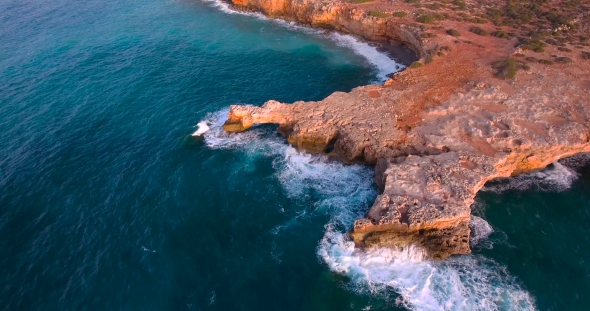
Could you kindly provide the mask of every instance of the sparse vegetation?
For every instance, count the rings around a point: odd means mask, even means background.
[[[471,18],[466,21],[468,21],[472,23],[480,24],[484,24],[488,23],[488,20],[487,19],[479,18]]]
[[[568,48],[562,47],[561,46],[559,47],[558,48],[559,51],[568,52],[572,52],[572,50]]]
[[[453,36],[457,37],[461,35],[460,32],[454,29],[450,29],[446,31],[446,33],[452,36]]]
[[[423,66],[423,64],[421,62],[417,61],[413,63],[408,67],[411,68],[419,68]]]
[[[554,39],[550,38],[544,41],[547,42],[545,43],[552,45],[556,45],[560,44]]]
[[[539,53],[544,52],[545,43],[544,43],[537,39],[530,40],[526,39],[522,39],[520,42],[524,44],[520,47],[525,50],[530,50]]]
[[[584,59],[589,60],[590,58],[590,52],[586,52],[585,51],[581,52],[581,58]]]
[[[371,2],[375,1],[373,0],[351,0],[351,3],[359,4]]]
[[[421,37],[426,38],[432,38],[437,37],[437,35],[433,33],[423,33],[421,36]]]
[[[386,18],[390,15],[388,14],[383,12],[377,11],[369,11],[369,15],[373,17],[384,18]]]
[[[549,65],[553,65],[554,63],[554,62],[549,60],[543,59],[542,59],[538,61],[541,64]]]
[[[456,5],[459,10],[465,10],[466,8],[466,3],[464,1],[460,0],[456,0],[452,3],[455,5]]]
[[[526,57],[525,59],[530,62],[538,63],[539,61],[540,60],[534,57]]]
[[[566,63],[571,63],[574,61],[570,58],[566,57],[557,57],[555,60],[556,62],[561,63],[568,64]]]
[[[512,58],[506,58],[501,60],[497,61],[492,64],[492,68],[496,69],[496,77],[504,79],[513,79],[516,75],[517,71],[521,69],[527,70],[531,67],[519,61]]]
[[[398,11],[400,12],[396,12],[392,14],[395,17],[402,18],[407,16],[407,13],[402,11]]]
[[[425,5],[425,7],[431,10],[436,11],[442,8],[443,6],[441,4],[434,2],[436,3],[433,3]]]
[[[419,16],[417,19],[418,22],[426,24],[430,24],[435,22],[436,20],[433,16],[428,14],[426,14]]]
[[[442,14],[434,13],[426,13],[421,15],[417,18],[418,23],[419,22],[425,24],[431,24],[437,21],[438,20],[442,20],[446,19],[446,16]]]
[[[489,33],[485,30],[479,27],[475,26],[474,26],[469,29],[470,32],[477,34],[481,36],[487,36],[488,34]]]
[[[510,37],[510,36],[507,32],[499,30],[500,31],[495,31],[490,34],[494,37],[500,38],[507,39],[511,38]]]

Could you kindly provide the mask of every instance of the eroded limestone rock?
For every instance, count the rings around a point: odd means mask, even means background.
[[[423,58],[442,46],[450,46],[443,58],[435,58],[426,66],[401,72],[381,86],[371,85],[357,88],[348,93],[337,92],[318,102],[297,102],[286,105],[271,100],[261,107],[232,105],[224,129],[229,132],[240,132],[260,123],[275,123],[293,146],[314,153],[329,152],[346,162],[361,162],[375,165],[375,181],[382,192],[364,218],[356,221],[350,235],[358,247],[383,246],[404,247],[412,243],[424,246],[431,258],[442,259],[454,254],[469,254],[469,229],[470,209],[476,194],[486,182],[494,178],[507,177],[543,168],[559,159],[583,152],[590,152],[590,63],[582,61],[548,67],[531,63],[529,71],[520,73],[515,80],[501,80],[495,77],[490,64],[499,58],[515,53],[514,40],[478,36],[467,31],[463,36],[473,41],[492,40],[488,47],[468,46],[441,32],[436,38],[426,40],[420,36],[420,31],[400,20],[372,18],[363,10],[363,6],[356,6],[337,1],[247,0],[233,0],[236,5],[312,25],[322,24],[373,40],[395,40],[409,45]]]

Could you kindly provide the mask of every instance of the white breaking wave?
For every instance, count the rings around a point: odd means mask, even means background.
[[[486,240],[489,236],[494,231],[490,224],[482,218],[477,216],[471,215],[469,226],[471,230],[470,241],[471,247],[478,245],[482,241]]]
[[[384,53],[380,52],[376,47],[358,39],[352,36],[333,32],[327,32],[323,30],[316,29],[299,26],[293,22],[289,22],[279,19],[269,18],[260,13],[254,12],[235,11],[231,9],[229,4],[221,0],[202,0],[211,4],[223,12],[229,14],[236,14],[245,15],[263,20],[270,21],[282,26],[295,29],[316,36],[328,39],[334,42],[338,45],[350,49],[356,54],[364,58],[372,67],[376,68],[378,72],[377,76],[381,83],[387,79],[387,75],[402,70],[405,66],[396,62]]]
[[[295,199],[302,196],[312,196],[318,199],[315,208],[333,215],[340,215],[339,222],[349,225],[356,217],[360,217],[367,208],[366,204],[370,203],[376,195],[376,191],[373,185],[373,172],[369,167],[358,165],[344,165],[339,162],[329,161],[326,156],[314,155],[300,152],[287,144],[283,138],[257,127],[252,128],[245,132],[229,134],[224,131],[222,126],[227,118],[228,110],[224,110],[208,115],[206,121],[211,129],[204,134],[206,146],[216,149],[238,149],[253,157],[260,156],[273,157],[273,166],[276,171],[276,176],[288,196]],[[354,214],[350,210],[353,206],[357,207]],[[345,211],[337,212],[344,207]]]
[[[551,166],[542,170],[516,176],[495,181],[492,184],[488,184],[482,188],[482,191],[496,192],[499,193],[511,189],[523,191],[525,190],[532,189],[543,191],[564,191],[570,188],[573,182],[579,177],[577,172],[559,162],[554,162]]]
[[[276,176],[288,196],[294,198],[310,196],[318,200],[314,211],[301,211],[294,220],[308,213],[328,213],[332,219],[326,226],[325,234],[318,246],[317,254],[333,272],[345,275],[350,278],[349,289],[358,292],[381,296],[411,310],[535,310],[533,299],[502,266],[482,256],[472,255],[456,256],[441,262],[424,261],[424,252],[418,247],[410,247],[396,250],[388,248],[357,249],[345,233],[357,218],[361,217],[377,194],[372,181],[372,168],[358,165],[345,165],[329,161],[325,157],[301,153],[286,144],[285,140],[259,127],[255,127],[243,133],[227,134],[221,129],[229,111],[225,110],[207,116],[210,130],[204,134],[206,146],[216,149],[237,149],[251,156],[264,156],[273,158],[273,166],[276,171]],[[471,244],[476,245],[486,240],[493,230],[490,225],[481,218],[473,216],[470,223],[472,234]],[[278,234],[282,226],[278,226],[271,233]]]
[[[428,311],[433,310],[464,310],[468,311],[485,310],[535,310],[533,299],[528,292],[522,289],[503,267],[484,257],[473,255],[453,257],[440,262],[425,261],[423,251],[417,247],[408,247],[403,249],[377,248],[362,250],[355,248],[353,243],[340,232],[328,229],[318,249],[319,255],[333,271],[348,276],[353,282],[353,288],[358,291],[378,295],[386,294],[388,288],[393,288],[400,296],[395,300],[397,305],[412,310]]]
[[[197,124],[198,128],[195,132],[190,135],[194,136],[201,136],[207,132],[210,128],[207,121],[202,121]]]
[[[405,66],[396,62],[385,54],[377,50],[377,48],[365,42],[363,42],[349,35],[345,35],[333,32],[326,37],[336,42],[338,45],[352,49],[356,54],[363,57],[379,71],[378,78],[382,80],[387,80],[387,75],[399,71],[405,67]]]

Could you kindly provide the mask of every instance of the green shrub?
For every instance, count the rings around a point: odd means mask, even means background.
[[[588,52],[582,51],[581,53],[581,57],[582,59],[586,59],[586,60],[590,59],[590,52]]]
[[[442,8],[442,5],[438,3],[432,3],[424,6],[427,8],[435,11],[436,11]]]
[[[526,57],[525,59],[530,62],[536,63],[540,62],[538,61],[540,60],[534,57]]]
[[[572,51],[571,49],[560,46],[558,48],[559,51],[568,52],[572,52]]]
[[[455,5],[461,10],[465,10],[466,8],[466,3],[464,1],[458,0],[456,0],[452,3]]]
[[[413,4],[419,4],[420,2],[420,0],[405,0],[406,3]]]
[[[461,35],[460,32],[454,29],[450,29],[446,31],[446,33],[452,36],[453,36],[457,37]]]
[[[417,21],[424,24],[431,24],[438,20],[443,20],[447,18],[447,16],[442,14],[434,13],[428,14],[430,13],[428,13],[420,15],[417,19]]]
[[[566,63],[571,63],[574,61],[570,58],[566,57],[559,57],[554,60],[559,63],[563,63],[568,64]]]
[[[511,58],[507,58],[495,62],[492,64],[492,68],[496,69],[496,75],[498,78],[507,79],[513,79],[516,75],[517,72],[519,68],[518,62],[515,60]]]
[[[408,67],[411,68],[419,68],[423,66],[423,64],[421,62],[417,61],[413,63]]]
[[[395,17],[402,18],[408,15],[406,14],[408,13],[401,11],[397,12],[396,12],[392,14]]]
[[[544,41],[548,44],[554,45],[558,45],[558,42],[554,39],[550,38]]]
[[[507,32],[503,31],[496,31],[491,33],[491,35],[494,37],[506,39],[509,39],[510,37],[510,36]]]
[[[488,21],[486,19],[478,18],[471,18],[473,19],[468,19],[469,22],[479,24],[486,24]]]
[[[488,32],[480,27],[474,26],[469,29],[470,32],[483,36],[487,36],[488,34]]]
[[[549,60],[543,59],[542,59],[538,61],[540,64],[553,65],[554,63],[554,62]]]
[[[351,3],[359,4],[366,3],[374,1],[375,0],[351,0]]]
[[[518,70],[529,70],[530,68],[528,65],[520,61],[516,60],[512,58],[506,58],[497,61],[492,64],[492,68],[496,69],[496,77],[504,79],[511,79],[515,77]]]
[[[389,15],[386,13],[378,11],[369,11],[369,15],[373,17],[383,18],[387,18]]]
[[[424,33],[420,36],[423,38],[432,38],[437,37],[437,35],[433,33]]]
[[[421,23],[428,24],[434,23],[436,20],[433,16],[426,14],[418,17],[417,21]]]
[[[521,45],[522,49],[527,50],[531,50],[538,53],[543,52],[544,52],[545,43],[544,43],[539,40],[526,40],[522,46]]]

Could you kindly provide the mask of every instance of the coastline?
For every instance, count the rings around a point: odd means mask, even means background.
[[[537,52],[528,52],[520,48],[516,39],[487,37],[468,31],[471,22],[441,21],[432,26],[416,24],[412,18],[375,17],[372,8],[408,9],[409,5],[376,1],[358,5],[337,1],[295,3],[291,1],[235,0],[232,5],[240,10],[255,11],[270,16],[358,35],[370,41],[387,41],[406,44],[420,55],[420,63],[409,70],[397,73],[381,86],[370,85],[357,88],[348,93],[335,93],[320,102],[284,104],[269,100],[263,107],[232,106],[224,129],[229,132],[242,132],[255,124],[275,123],[291,145],[308,152],[337,154],[344,162],[362,162],[375,165],[375,180],[381,193],[365,218],[356,221],[350,235],[358,247],[375,246],[404,247],[416,244],[425,248],[430,259],[443,259],[455,254],[470,254],[469,239],[470,235],[469,222],[474,197],[487,181],[538,170],[562,158],[590,151],[589,106],[585,94],[589,66],[581,58],[549,68],[541,63],[527,65],[517,77],[499,77],[505,69],[494,67],[501,60]],[[444,29],[451,27],[460,29],[461,37],[471,40],[458,40]]]
[[[331,27],[326,28],[326,25],[315,25],[308,23],[286,16],[273,16],[265,15],[263,11],[248,7],[241,7],[236,5],[229,0],[203,0],[212,4],[223,12],[230,14],[240,14],[266,20],[277,22],[288,28],[298,28],[306,32],[311,32],[315,35],[327,37],[329,40],[337,42],[338,44],[349,48],[359,55],[363,57],[379,70],[383,71],[382,65],[374,63],[374,56],[359,50],[368,47],[389,58],[397,69],[391,72],[383,72],[380,76],[385,83],[391,76],[414,62],[419,60],[419,54],[410,47],[404,44],[370,40],[361,35],[335,29]],[[358,47],[355,45],[366,45],[366,47]],[[400,69],[399,65],[403,65]]]

